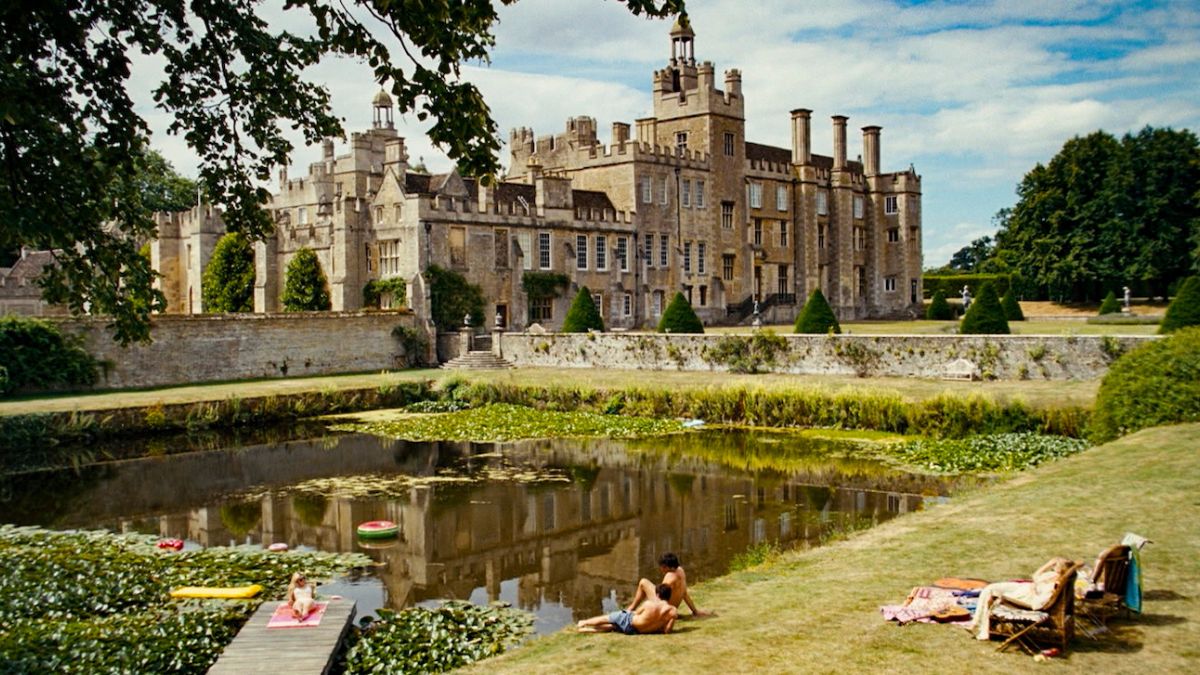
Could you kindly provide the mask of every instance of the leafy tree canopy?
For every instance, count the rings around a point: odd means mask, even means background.
[[[202,294],[204,311],[213,313],[228,312],[252,312],[254,301],[255,264],[253,248],[244,236],[239,233],[228,233],[219,240],[202,277]]]
[[[200,177],[211,202],[222,205],[227,226],[254,239],[270,230],[265,182],[294,149],[284,132],[296,128],[308,144],[344,133],[339,120],[331,113],[329,89],[306,79],[305,71],[330,56],[364,60],[396,100],[400,114],[414,112],[419,120],[433,120],[428,136],[456,162],[463,173],[489,179],[499,170],[496,125],[477,87],[459,77],[462,63],[488,60],[499,5],[517,0],[463,0],[456,2],[289,0],[285,5],[289,20],[270,23],[261,17],[262,0],[95,0],[84,2],[17,0],[0,5],[0,188],[0,252],[26,246],[56,251],[57,262],[43,278],[45,298],[81,314],[85,309],[112,317],[118,341],[149,340],[149,314],[166,303],[152,287],[154,274],[136,246],[156,232],[150,214],[158,197],[142,194],[141,172],[152,159],[148,149],[149,128],[130,95],[131,53],[161,59],[163,78],[152,91],[158,108],[172,119],[168,131],[182,135],[200,158]],[[663,17],[681,12],[684,0],[625,0],[626,9],[636,15]]]
[[[976,239],[969,244],[953,254],[948,265],[949,269],[970,273],[980,272],[982,265],[994,255],[995,249],[994,242],[989,235]]]
[[[284,310],[289,312],[304,311],[328,311],[331,307],[331,303],[326,276],[321,267],[318,257],[312,249],[305,247],[298,250],[286,268],[285,283],[282,299]]]
[[[590,331],[605,331],[603,319],[587,287],[581,287],[573,301],[564,320],[561,332],[572,333],[580,333]]]
[[[478,285],[472,284],[460,273],[433,265],[426,270],[425,276],[429,286],[432,320],[439,330],[448,331],[461,329],[465,315],[470,315],[470,324],[475,327],[484,325],[484,297],[481,289]]]
[[[1192,131],[1148,127],[1119,139],[1101,131],[1069,140],[1048,164],[1035,166],[1023,179],[1017,189],[1018,200],[1014,207],[998,214],[1000,225],[990,271],[1018,272],[1043,297],[1058,300],[1085,300],[1102,296],[1104,289],[1129,284],[1153,295],[1165,296],[1169,285],[1200,264],[1200,141]]]
[[[818,288],[813,290],[797,318],[794,327],[794,333],[811,334],[825,334],[830,332],[840,334],[840,325],[832,309],[820,289]]]

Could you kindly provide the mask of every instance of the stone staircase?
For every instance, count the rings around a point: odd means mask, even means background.
[[[441,365],[443,369],[487,370],[494,369],[506,369],[515,368],[512,363],[500,357],[495,356],[491,351],[482,350],[478,351],[473,350],[454,358]]]

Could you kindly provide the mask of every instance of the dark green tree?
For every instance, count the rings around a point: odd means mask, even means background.
[[[1115,292],[1110,290],[1101,303],[1098,313],[1100,315],[1120,313],[1122,308],[1115,295]]]
[[[252,312],[255,275],[254,251],[248,240],[239,233],[228,233],[219,240],[202,277],[202,294],[204,311],[211,313],[234,312]]]
[[[840,334],[840,325],[833,311],[822,292],[818,287],[812,291],[794,324],[794,332],[806,334],[825,334],[830,332]]]
[[[934,293],[926,312],[926,319],[931,320],[948,321],[954,319],[954,311],[947,301],[943,292],[939,290]]]
[[[154,235],[155,197],[141,194],[140,172],[148,160],[149,127],[130,94],[132,54],[161,60],[163,77],[152,90],[158,109],[171,118],[169,132],[181,135],[200,158],[199,174],[210,202],[223,205],[226,225],[254,240],[271,229],[264,181],[291,156],[293,129],[309,144],[344,133],[331,109],[329,89],[309,80],[314,67],[328,58],[351,58],[370,65],[375,80],[395,97],[399,110],[429,124],[429,139],[456,161],[461,172],[488,180],[499,171],[497,127],[477,87],[461,77],[461,64],[488,60],[499,6],[514,0],[472,0],[464,2],[414,2],[289,0],[282,19],[268,23],[259,1],[51,0],[42,3],[8,2],[0,6],[0,196],[0,252],[25,247],[54,251],[58,262],[43,279],[44,298],[81,314],[85,310],[112,317],[117,340],[148,340],[150,312],[165,307],[164,295],[154,290],[150,264],[136,254],[138,243]],[[663,17],[683,11],[683,0],[624,0],[626,9],[636,15]]]
[[[485,320],[484,299],[481,287],[468,282],[462,274],[436,266],[429,266],[424,275],[429,286],[432,320],[439,330],[446,331],[457,330],[463,326],[464,316],[469,315],[471,326],[482,326]]]
[[[282,298],[284,310],[289,312],[306,311],[326,311],[331,308],[331,304],[326,276],[315,253],[309,248],[305,247],[298,250],[286,268],[285,285]]]
[[[1180,330],[1163,339],[1143,344],[1120,357],[1111,365],[1100,386],[1093,412],[1088,423],[1088,436],[1094,443],[1103,443],[1122,435],[1153,426],[1200,421],[1200,336],[1200,326]]]
[[[1025,317],[1016,296],[1014,289],[1010,287],[1001,299],[1001,305],[1004,311],[1005,317],[1008,321],[1024,321]]]
[[[173,212],[187,210],[198,204],[198,182],[177,173],[173,166],[158,152],[149,148],[140,159],[140,165],[136,177],[138,184],[137,188],[142,198],[143,207],[152,212]]]
[[[991,236],[985,236],[974,240],[967,246],[954,253],[948,265],[953,270],[969,273],[979,272],[982,265],[994,255],[995,246]]]
[[[586,286],[580,288],[569,309],[563,323],[562,332],[567,333],[582,333],[590,331],[605,331],[603,319],[593,300],[590,290]]]
[[[1200,276],[1190,276],[1182,285],[1166,311],[1163,321],[1160,325],[1159,333],[1164,334],[1176,331],[1185,327],[1200,326]]]
[[[658,332],[677,334],[700,334],[704,333],[703,325],[690,304],[681,292],[677,292],[672,299],[663,313],[657,328]]]
[[[960,325],[960,334],[1010,334],[1005,312],[991,282],[985,282],[981,287],[977,297],[972,301]]]

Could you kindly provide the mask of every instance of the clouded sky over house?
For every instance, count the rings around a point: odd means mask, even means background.
[[[1041,0],[926,2],[886,0],[799,1],[795,0],[692,0],[688,7],[696,35],[696,59],[714,61],[718,73],[733,67],[743,71],[748,140],[790,147],[788,111],[799,106],[814,110],[813,150],[824,155],[832,152],[830,115],[849,114],[851,129],[873,124],[882,125],[882,170],[902,170],[912,163],[923,177],[926,266],[940,265],[969,240],[993,232],[992,214],[1013,203],[1015,183],[1037,162],[1048,161],[1068,138],[1102,128],[1117,135],[1148,125],[1200,129],[1200,4],[1183,0],[1168,2]],[[538,135],[561,131],[569,115],[595,116],[604,143],[612,121],[630,122],[651,112],[650,77],[669,58],[668,21],[639,20],[614,0],[523,0],[502,10],[491,65],[471,64],[463,73],[483,90],[505,142],[511,127],[531,126]],[[348,132],[370,126],[370,98],[376,89],[368,68],[348,60],[332,60],[312,70],[311,78],[328,86]],[[148,91],[157,74],[151,61],[135,71],[135,88],[141,87],[142,110],[155,128],[154,142],[181,171],[194,174],[195,160],[182,139],[165,135],[166,119],[151,108]],[[423,137],[426,126],[410,115],[397,120],[414,160],[422,156],[432,170],[445,169],[450,162]],[[319,148],[299,148],[292,163],[301,168],[318,157]],[[853,133],[848,154],[861,153],[861,140]]]

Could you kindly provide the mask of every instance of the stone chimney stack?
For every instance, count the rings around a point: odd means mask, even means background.
[[[323,159],[328,161],[334,159],[334,142],[332,138],[327,138],[322,141]]]
[[[879,174],[880,170],[880,137],[881,127],[872,125],[862,128],[863,140],[864,172],[866,176],[875,176]]]
[[[833,170],[837,171],[846,169],[846,133],[848,117],[843,115],[832,115],[834,136],[833,140],[834,147]]]
[[[725,71],[725,93],[729,96],[741,96],[742,80],[741,70],[733,69]]]
[[[630,124],[621,122],[614,122],[612,125],[612,134],[611,145],[614,147],[619,147],[629,140],[630,130]]]
[[[541,178],[543,173],[543,167],[536,156],[530,156],[527,162],[527,176],[530,184],[536,184],[537,180]]]
[[[807,165],[811,163],[811,110],[801,108],[791,111],[792,125],[792,163],[798,165]]]

